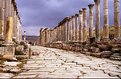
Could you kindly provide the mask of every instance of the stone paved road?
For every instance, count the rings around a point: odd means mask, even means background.
[[[68,51],[58,49],[35,46],[31,48],[34,52],[38,52],[40,54],[37,56],[33,56],[26,62],[28,63],[24,65],[23,69],[24,71],[13,78],[121,78],[121,62],[119,61],[114,61],[106,59],[102,59],[89,56],[86,56],[80,53]]]

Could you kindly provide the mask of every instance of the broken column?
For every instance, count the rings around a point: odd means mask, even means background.
[[[76,14],[75,15],[75,41],[77,41],[78,43],[79,39],[79,30],[78,17],[80,15]]]
[[[117,38],[121,37],[120,36],[120,0],[114,0],[114,21],[115,33],[114,37]]]
[[[82,8],[83,12],[83,42],[86,42],[87,38],[86,28],[87,26],[87,15],[86,8]]]
[[[83,42],[83,11],[81,10],[79,10],[79,15],[80,19],[79,24],[79,41],[82,42]]]
[[[96,9],[95,8],[96,12],[96,17],[95,21],[96,19],[95,24],[96,22],[95,27],[95,32],[96,38],[96,42],[99,42],[100,40],[100,0],[94,0]]]
[[[90,4],[88,5],[89,9],[89,38],[93,37],[93,28],[92,30],[93,24],[93,8],[94,4]]]
[[[108,13],[108,0],[104,0],[103,3],[103,8],[104,12],[103,10],[104,14],[103,12],[104,16],[104,20],[103,31],[103,39],[109,39],[109,26]]]

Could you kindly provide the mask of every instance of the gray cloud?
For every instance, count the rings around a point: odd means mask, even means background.
[[[25,30],[26,30],[28,35],[39,35],[39,28],[47,26],[45,27],[47,27],[51,28],[56,26],[63,18],[67,16],[71,16],[75,14],[76,13],[78,13],[79,9],[80,9],[84,7],[88,8],[88,4],[90,3],[94,3],[94,1],[92,0],[17,0],[18,8],[20,16],[22,21],[24,31]],[[110,25],[113,25],[113,14],[114,16],[113,7],[113,0],[109,0],[109,17],[110,17],[109,21]],[[103,24],[103,0],[101,0],[101,27]]]

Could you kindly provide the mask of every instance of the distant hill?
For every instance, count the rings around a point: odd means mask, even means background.
[[[39,36],[26,36],[26,40],[30,43],[31,42],[32,44],[36,43],[34,44],[38,44],[39,40]],[[23,38],[25,36],[22,36],[22,40]]]

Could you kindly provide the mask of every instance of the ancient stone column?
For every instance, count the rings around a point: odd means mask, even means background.
[[[47,40],[48,40],[47,38],[47,34],[48,28],[45,28],[45,41],[44,39],[45,43],[43,44],[47,44]]]
[[[67,22],[68,18],[69,17],[66,17],[65,22],[65,40],[67,43],[68,39],[68,20]]]
[[[41,28],[40,31],[40,46],[42,43],[42,32],[43,28]]]
[[[108,13],[108,0],[103,0],[103,10],[104,14],[103,12],[104,16],[104,20],[103,31],[103,39],[109,39],[109,26]]]
[[[4,38],[4,6],[3,8],[4,4],[4,1],[2,0],[0,0],[0,40],[3,40]]]
[[[57,25],[57,41],[59,41],[59,28],[58,30],[59,27]]]
[[[12,43],[13,33],[14,24],[14,20],[12,16],[11,15],[11,0],[6,0],[7,2],[6,1],[6,6],[8,9],[7,13],[8,12],[7,22],[6,27],[7,28],[6,33],[6,43]],[[8,5],[7,6],[7,4],[8,4]]]
[[[96,9],[95,8],[96,12],[96,19],[95,24],[96,22],[95,26],[95,30],[96,40],[98,43],[100,40],[100,0],[94,0]]]
[[[74,23],[74,17],[76,16],[72,16],[71,20],[73,21],[71,21],[72,25],[72,35],[71,33],[72,37],[72,41],[76,40],[75,39],[75,34],[74,25],[75,21]]]
[[[115,32],[115,36],[113,37],[118,38],[120,37],[120,0],[114,0],[114,22]]]
[[[69,17],[67,17],[66,22],[66,32],[67,30],[66,35],[66,42],[70,41],[69,40]]]
[[[80,19],[79,24],[79,41],[82,42],[83,42],[83,11],[81,10],[79,10],[79,15]]]
[[[59,26],[59,41],[61,41],[61,26]]]
[[[93,24],[93,8],[94,4],[90,4],[88,5],[89,9],[89,37],[91,38],[93,35],[93,28],[92,30]]]
[[[79,29],[78,18],[79,14],[75,14],[75,41],[77,41],[78,43],[79,37]]]
[[[86,28],[87,26],[87,15],[86,8],[82,8],[83,12],[83,41],[86,42],[87,38]]]
[[[24,39],[23,37],[25,43],[26,41],[26,31],[24,31]]]
[[[69,22],[69,26],[70,32],[69,37],[70,41],[74,40],[72,38],[72,17],[71,17]]]
[[[69,28],[68,33],[68,40],[71,41],[71,18],[69,16],[68,25],[69,23],[68,30]]]

